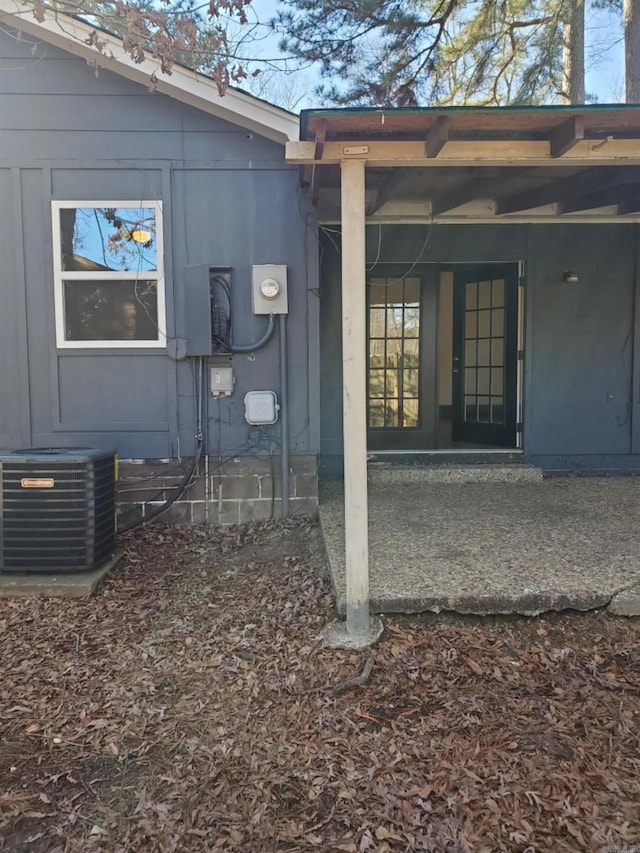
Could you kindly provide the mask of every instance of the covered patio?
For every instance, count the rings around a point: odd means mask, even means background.
[[[462,612],[536,612],[546,609],[601,607],[618,590],[637,583],[640,552],[633,530],[636,483],[632,480],[462,484],[395,481],[368,485],[368,452],[423,453],[495,448],[546,469],[637,470],[640,457],[640,355],[637,245],[640,216],[640,109],[636,106],[594,107],[315,110],[302,113],[300,141],[287,144],[287,161],[299,164],[322,223],[329,231],[339,269],[322,295],[333,320],[337,282],[342,334],[327,344],[325,375],[341,375],[342,427],[329,437],[345,476],[343,497],[329,484],[320,510],[340,605],[352,636],[368,633],[370,610],[458,610]],[[451,277],[454,309],[448,320],[453,346],[443,358],[438,345],[414,363],[405,339],[420,340],[421,353],[441,337],[446,274]],[[403,331],[371,331],[380,305],[403,325]],[[404,340],[393,366],[405,388],[389,387],[389,337]],[[402,252],[397,249],[410,227],[426,225],[425,238]],[[443,412],[452,418],[449,445],[443,445]],[[420,332],[414,332],[405,318],[417,309]],[[377,248],[367,244],[367,229],[377,225]],[[422,372],[411,390],[407,365]],[[337,409],[333,386],[322,409]],[[382,367],[386,375],[376,384],[375,371]]]
[[[374,472],[369,488],[370,604],[373,613],[453,612],[476,615],[515,614],[534,615],[548,611],[583,610],[606,607],[614,600],[612,610],[628,615],[640,614],[640,528],[637,523],[640,483],[636,477],[523,479],[490,479],[462,482],[431,477],[423,468],[414,479],[382,476]],[[321,491],[320,517],[339,614],[346,614],[347,598],[344,538],[344,493],[341,483],[325,483]]]

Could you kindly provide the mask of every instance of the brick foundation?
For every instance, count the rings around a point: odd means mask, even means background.
[[[228,525],[281,517],[280,457],[254,457],[218,458],[210,456],[208,460],[208,473],[204,459],[200,463],[197,478],[184,495],[163,513],[159,520],[170,523],[191,525],[196,524]],[[121,460],[117,494],[117,504],[120,527],[124,527],[146,517],[174,495],[189,467],[190,460],[158,460],[131,461]],[[291,455],[289,461],[289,513],[316,515],[318,506],[317,457],[312,455]]]

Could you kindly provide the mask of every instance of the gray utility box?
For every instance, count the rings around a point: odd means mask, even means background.
[[[278,265],[269,264],[265,265],[252,265],[252,310],[255,315],[269,315],[274,314],[283,315],[288,313],[287,272],[287,265]]]
[[[212,277],[218,275],[230,282],[230,269],[204,265],[186,266],[185,277],[185,294],[186,356],[210,356],[219,352],[220,348],[214,340],[214,330],[212,326],[214,319],[214,313],[222,308],[226,312],[230,312],[230,305],[217,306],[212,304]],[[220,290],[216,291],[220,295]]]

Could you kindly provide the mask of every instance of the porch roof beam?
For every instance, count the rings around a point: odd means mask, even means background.
[[[367,208],[367,216],[371,216],[383,207],[387,202],[402,198],[404,190],[415,183],[412,173],[405,170],[395,169],[391,169],[384,177],[377,188],[376,193],[374,198]]]
[[[610,206],[618,206],[619,213],[632,213],[640,210],[640,183],[629,185],[623,185],[606,187],[593,192],[583,194],[569,200],[559,201],[557,209],[557,214],[564,214]],[[626,206],[633,209],[620,210]]]
[[[449,137],[450,118],[447,116],[439,116],[428,130],[426,140],[426,154],[427,158],[437,158],[448,141]]]
[[[328,163],[338,164],[344,160],[363,160],[371,167],[404,167],[419,166],[435,168],[457,166],[547,166],[551,167],[640,164],[640,139],[610,139],[605,140],[579,139],[561,156],[552,156],[550,140],[521,140],[471,141],[449,140],[437,157],[426,157],[425,142],[415,141],[382,141],[378,140],[330,141],[325,142],[321,160],[316,159],[316,140],[286,143],[286,158],[288,162],[297,164]]]
[[[640,169],[636,166],[632,166],[625,169],[590,169],[568,177],[559,181],[549,180],[537,188],[501,198],[497,202],[495,211],[497,215],[510,214],[569,200],[615,186],[627,186],[640,181]]]
[[[450,191],[433,197],[431,201],[431,216],[438,216],[470,202],[482,199],[494,200],[498,184],[495,177],[491,179],[485,178],[473,179]]]
[[[584,119],[583,115],[576,115],[571,117],[553,130],[551,134],[550,141],[551,156],[555,158],[562,157],[573,148],[583,139],[585,134]]]

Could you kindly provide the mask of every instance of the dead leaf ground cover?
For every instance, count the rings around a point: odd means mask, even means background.
[[[596,614],[473,623],[448,620],[387,619],[385,636],[372,652],[375,662],[367,685],[335,697],[331,688],[361,671],[367,655],[320,649],[314,638],[333,612],[329,586],[322,574],[319,531],[305,520],[222,531],[155,526],[126,537],[126,559],[95,598],[84,600],[0,600],[0,850],[39,853],[58,851],[380,851],[629,851],[640,843],[640,624]]]

